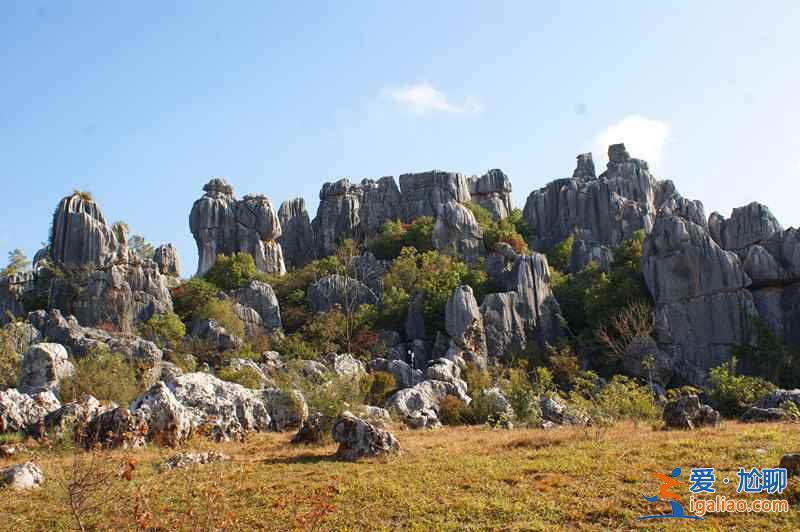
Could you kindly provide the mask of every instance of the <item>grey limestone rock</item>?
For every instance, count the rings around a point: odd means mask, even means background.
[[[0,477],[2,477],[3,484],[15,490],[28,490],[40,488],[44,480],[44,475],[40,467],[30,461],[22,464],[17,464],[1,471],[0,472]]]
[[[474,176],[467,179],[471,200],[483,207],[491,213],[495,219],[504,219],[508,217],[512,209],[511,196],[512,188],[510,180],[507,175],[498,169],[492,169],[482,176],[478,177]]]
[[[22,393],[34,394],[44,391],[58,392],[61,380],[74,374],[75,368],[68,358],[68,354],[64,346],[56,343],[37,343],[28,349],[23,356],[21,370],[18,381],[18,388]]]
[[[175,277],[180,277],[181,272],[180,261],[176,247],[171,242],[160,246],[155,249],[153,261],[157,264],[160,273],[163,275]]]
[[[254,310],[259,316],[264,327],[269,331],[274,331],[280,329],[282,325],[279,304],[273,289],[270,285],[258,280],[251,280],[234,294],[234,299],[241,304]]]
[[[706,426],[715,426],[720,422],[720,417],[719,413],[707,405],[701,404],[697,395],[686,395],[669,402],[665,405],[663,416],[665,424],[667,428],[687,429],[694,429]]]
[[[454,253],[461,257],[467,262],[475,262],[486,253],[481,230],[471,211],[458,202],[450,201],[438,209],[433,235],[433,246],[439,251]]]
[[[282,249],[285,262],[288,268],[299,268],[314,260],[316,247],[314,233],[305,204],[304,198],[296,198],[282,203],[278,210],[278,216],[282,229],[282,233],[278,240]]]
[[[337,305],[343,309],[356,308],[363,304],[369,304],[376,305],[379,300],[378,296],[366,285],[352,278],[337,274],[333,274],[322,278],[308,288],[306,295],[310,308],[315,312],[324,312],[332,309]]]
[[[336,455],[346,460],[356,460],[367,457],[372,457],[399,452],[400,448],[398,441],[391,433],[355,416],[351,413],[346,411],[339,416],[334,423],[332,430],[333,440],[340,444]]]

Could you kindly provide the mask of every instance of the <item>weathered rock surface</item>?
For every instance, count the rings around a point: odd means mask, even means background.
[[[415,427],[438,426],[438,413],[440,402],[449,395],[455,396],[468,405],[471,401],[470,397],[465,395],[462,389],[452,383],[438,380],[426,380],[412,387],[400,390],[391,395],[384,406],[392,414],[398,418]]]
[[[465,360],[469,362],[474,361],[485,366],[487,349],[482,317],[471,287],[464,285],[454,289],[446,305],[445,314],[445,329],[455,347],[466,352]]]
[[[282,249],[284,258],[287,268],[299,268],[314,260],[316,247],[313,229],[305,205],[304,199],[300,198],[283,202],[279,207],[278,214],[282,230],[282,234],[278,239]]]
[[[33,272],[22,272],[4,277],[0,277],[0,325],[4,324],[9,320],[8,316],[23,316],[25,312],[24,300],[24,296],[34,290],[35,276]]]
[[[88,264],[104,266],[114,259],[120,247],[117,236],[108,225],[99,207],[88,195],[74,193],[61,200],[54,213],[51,240],[51,257],[55,262],[68,266],[82,266]]]
[[[487,294],[480,308],[486,339],[488,356],[497,359],[503,358],[515,353],[521,353],[527,346],[527,326],[517,310],[518,302],[518,296],[516,292],[510,292]]]
[[[530,226],[539,236],[534,243],[535,249],[548,249],[573,234],[590,248],[602,245],[614,247],[641,229],[650,232],[657,210],[657,198],[660,186],[650,173],[647,162],[630,157],[623,144],[609,146],[609,161],[606,171],[598,177],[594,177],[594,166],[587,154],[579,155],[577,167],[571,178],[555,180],[539,190],[531,193],[527,199],[523,214]]]
[[[234,349],[242,345],[242,339],[230,332],[213,319],[199,319],[193,323],[190,335],[194,338],[208,342],[209,346],[219,351],[226,351]]]
[[[473,176],[467,179],[471,200],[475,202],[490,212],[495,219],[504,219],[509,216],[512,210],[511,197],[512,188],[510,180],[507,175],[498,169],[492,169],[480,177]]]
[[[358,378],[366,374],[365,364],[356,358],[351,354],[330,354],[328,357],[328,366],[337,377],[342,377],[351,379]]]
[[[303,395],[296,391],[286,392],[273,388],[261,390],[252,390],[237,384],[224,381],[205,373],[190,373],[167,378],[158,382],[131,404],[131,412],[145,421],[148,428],[147,436],[148,440],[160,440],[171,445],[184,441],[196,430],[205,430],[216,439],[238,438],[251,431],[284,430],[300,426],[309,413]]]
[[[133,413],[125,407],[119,407],[112,409],[106,410],[93,417],[87,424],[82,442],[85,448],[89,449],[98,445],[104,448],[138,448],[145,445],[148,432],[147,422],[141,414]]]
[[[570,411],[564,401],[559,397],[555,395],[551,396],[547,395],[540,398],[539,405],[541,411],[542,419],[546,422],[550,422],[559,425],[584,425],[589,421],[586,417],[579,413]]]
[[[433,235],[433,244],[435,249],[442,252],[456,254],[468,263],[475,263],[485,252],[482,232],[471,211],[461,204],[455,201],[450,201],[438,208]]]
[[[337,274],[333,274],[322,278],[307,288],[306,298],[313,312],[324,312],[332,309],[337,305],[343,309],[356,308],[364,304],[376,305],[379,301],[378,296],[366,285],[354,279]]]
[[[400,175],[399,180],[401,195],[400,218],[407,223],[422,216],[437,216],[440,206],[452,201],[462,204],[471,200],[468,181],[461,173],[437,171]]]
[[[155,262],[146,261],[139,263],[117,263],[91,271],[77,294],[64,280],[55,279],[51,282],[49,307],[59,309],[65,313],[75,315],[81,324],[88,326],[100,324],[111,324],[116,330],[125,331],[135,330],[136,324],[145,321],[155,314],[173,310],[169,289],[171,283],[167,277],[161,274]]]
[[[787,402],[793,402],[800,408],[800,389],[787,390],[779,389],[771,392],[756,402],[755,406],[758,407],[767,409],[772,408],[779,408]]]
[[[686,395],[667,403],[664,408],[663,418],[667,428],[688,429],[694,429],[706,426],[716,426],[720,420],[719,412],[716,411],[709,406],[701,404],[697,395]]]
[[[306,445],[322,443],[329,434],[327,428],[332,426],[335,421],[332,417],[319,412],[315,412],[308,416],[298,431],[291,440],[291,444],[304,444]]]
[[[717,213],[711,215],[714,220],[712,235],[720,246],[727,250],[737,251],[751,245],[763,242],[783,231],[782,226],[766,206],[756,202],[753,202],[745,206],[733,209],[731,217],[726,220]]]
[[[514,416],[514,411],[510,403],[501,390],[497,387],[482,389],[480,394],[476,400],[486,407],[490,415],[496,419],[506,419],[511,420]]]
[[[64,346],[56,343],[38,343],[27,350],[23,356],[21,370],[18,381],[18,390],[24,393],[33,394],[45,391],[58,392],[61,380],[75,373],[74,367],[68,358],[68,354]]]
[[[233,189],[224,179],[214,178],[204,186],[205,195],[194,203],[190,215],[190,229],[197,243],[199,256],[198,267],[198,275],[202,275],[212,267],[218,254],[229,255],[236,252],[245,252],[253,256],[258,271],[282,275],[286,271],[281,247],[277,240],[281,235],[282,230],[279,218],[269,199],[264,196],[256,195],[246,196],[239,201],[234,197]]]
[[[727,360],[733,346],[754,342],[753,318],[757,313],[752,296],[747,289],[751,281],[744,272],[736,255],[720,248],[703,228],[692,222],[675,215],[656,219],[655,227],[644,243],[642,265],[646,282],[656,304],[656,340],[673,361],[675,372],[696,385],[705,381],[708,370]]]
[[[175,277],[180,277],[181,271],[180,261],[176,247],[173,244],[169,243],[160,246],[155,249],[153,261],[157,264],[160,273],[163,275]]]
[[[26,462],[24,463],[15,465],[0,472],[2,479],[4,485],[16,490],[28,490],[40,488],[44,480],[44,475],[41,469],[37,465],[32,462]]]
[[[623,369],[629,375],[666,386],[672,377],[672,362],[667,354],[660,349],[653,338],[649,336],[641,336],[634,338],[626,348],[623,355]],[[647,368],[645,362],[648,357],[652,357],[652,367]]]
[[[50,391],[46,391],[33,395],[24,394],[12,388],[0,392],[0,433],[23,431],[41,422],[46,415],[60,408],[61,404],[55,395]]]
[[[29,425],[26,430],[31,437],[38,438],[44,437],[48,434],[61,434],[71,429],[77,441],[82,437],[77,428],[85,425],[96,416],[105,411],[117,408],[115,403],[102,404],[94,397],[90,395],[85,395],[78,399],[64,404],[59,408],[45,415],[40,422],[33,425]]]
[[[274,331],[280,329],[282,325],[279,304],[273,289],[269,284],[256,280],[252,280],[234,294],[234,298],[237,302],[245,306],[253,309],[259,316],[264,327],[269,331]]]
[[[455,386],[459,391],[458,398],[467,398],[467,383],[461,379],[461,368],[459,363],[453,361],[445,358],[441,358],[431,361],[425,371],[425,380],[441,381],[449,383]]]
[[[332,432],[333,440],[340,444],[336,456],[346,460],[356,460],[367,457],[372,457],[399,452],[400,448],[398,441],[391,433],[375,426],[349,412],[344,412],[338,417],[333,426]]]
[[[312,223],[313,232],[316,243],[317,256],[323,257],[331,254],[337,241],[346,238],[366,239],[375,236],[384,222],[399,217],[400,192],[392,176],[376,180],[366,179],[359,184],[354,184],[346,179],[324,184],[319,194],[320,201],[316,216]]]

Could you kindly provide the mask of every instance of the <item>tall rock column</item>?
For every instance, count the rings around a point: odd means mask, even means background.
[[[268,198],[261,195],[249,195],[238,201],[233,194],[233,189],[224,179],[214,178],[202,188],[206,194],[195,202],[190,213],[190,228],[198,247],[198,275],[204,274],[215,263],[217,255],[245,252],[253,256],[258,271],[282,275],[286,272],[281,245],[276,241],[281,235],[281,225],[277,214]]]
[[[286,266],[290,268],[300,268],[315,259],[315,242],[313,229],[305,205],[304,199],[300,198],[283,202],[278,211],[278,215],[282,230],[281,236],[278,240],[282,248]]]

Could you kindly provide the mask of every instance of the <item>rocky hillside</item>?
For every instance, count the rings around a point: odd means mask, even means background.
[[[125,224],[108,225],[101,210],[88,193],[75,192],[62,199],[54,212],[49,245],[37,253],[32,270],[14,272],[0,281],[0,305],[6,325],[3,331],[12,373],[3,377],[10,388],[0,394],[0,430],[36,433],[61,428],[64,416],[84,416],[92,433],[121,439],[183,441],[199,429],[225,440],[249,431],[301,428],[297,439],[315,438],[338,418],[332,433],[352,445],[341,452],[359,454],[362,445],[396,447],[393,437],[369,429],[359,417],[343,415],[343,404],[358,410],[364,419],[393,418],[414,427],[438,426],[442,421],[499,419],[543,425],[587,422],[587,402],[577,411],[551,392],[557,385],[575,404],[621,385],[615,374],[626,373],[664,402],[672,389],[687,384],[702,386],[735,355],[765,393],[773,388],[758,376],[785,384],[797,383],[795,344],[800,341],[797,295],[800,284],[800,250],[796,230],[783,228],[764,205],[754,204],[735,209],[729,220],[714,212],[707,220],[701,202],[682,197],[672,182],[655,179],[645,161],[631,157],[622,144],[610,146],[608,168],[597,176],[591,154],[579,154],[574,174],[530,193],[523,210],[512,207],[510,178],[496,168],[479,177],[436,171],[352,183],[345,179],[322,186],[317,214],[311,219],[301,198],[284,202],[277,210],[265,195],[238,197],[225,179],[211,179],[189,212],[189,225],[198,247],[198,271],[192,279],[182,281],[176,249],[170,243],[144,252],[130,241]],[[693,396],[683,397],[664,413],[668,425],[715,424],[720,416]],[[752,405],[750,416],[782,417],[777,399],[755,404],[763,394],[730,408],[735,414]],[[101,402],[78,393],[99,391],[98,374],[113,380]]]

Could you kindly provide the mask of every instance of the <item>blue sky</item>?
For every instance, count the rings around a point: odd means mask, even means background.
[[[677,1],[673,2],[149,2],[41,2],[4,0],[0,5],[0,174],[3,198],[0,214],[0,260],[11,248],[22,247],[31,257],[46,238],[53,209],[61,197],[75,188],[91,190],[109,221],[123,220],[153,243],[175,242],[188,275],[196,268],[196,249],[188,227],[189,209],[210,176],[226,176],[238,194],[265,193],[276,204],[298,195],[305,198],[314,217],[321,183],[345,177],[355,180],[438,168],[477,174],[498,166],[512,178],[515,205],[522,206],[528,193],[553,179],[571,175],[576,153],[593,150],[598,167],[606,163],[600,145],[612,139],[626,142],[633,156],[648,159],[657,177],[673,179],[681,193],[729,216],[731,208],[756,200],[768,205],[786,227],[799,225],[800,158],[800,2]]]

